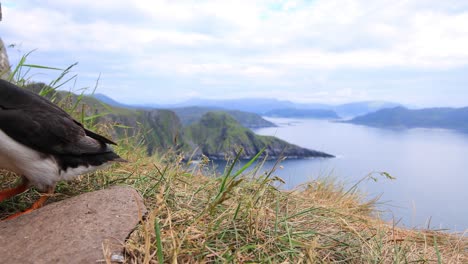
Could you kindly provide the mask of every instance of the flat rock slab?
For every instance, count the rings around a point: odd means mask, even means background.
[[[121,255],[125,239],[136,226],[146,210],[141,197],[135,190],[129,187],[115,187],[108,189],[84,194],[58,202],[50,204],[30,213],[11,220],[0,222],[0,263],[98,263],[111,257],[117,261]]]

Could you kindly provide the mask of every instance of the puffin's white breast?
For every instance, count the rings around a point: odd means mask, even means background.
[[[50,155],[41,154],[41,153],[22,144],[14,140],[1,130],[0,131],[0,167],[24,176],[34,185],[40,189],[44,189],[48,186],[55,186],[55,183],[60,180],[60,175],[58,165],[55,159]]]
[[[99,166],[79,166],[75,168],[68,168],[64,170],[61,170],[54,156],[41,153],[16,141],[10,137],[0,129],[0,168],[8,170],[24,176],[36,187],[41,190],[45,190],[50,186],[55,186],[58,181],[63,180],[70,180],[82,174],[91,172],[109,165],[109,162]]]

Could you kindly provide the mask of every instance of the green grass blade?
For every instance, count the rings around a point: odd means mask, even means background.
[[[262,148],[259,153],[255,156],[247,163],[233,175],[234,178],[240,175],[241,174],[248,168],[262,155],[266,148]]]
[[[36,68],[40,69],[55,70],[63,70],[63,69],[52,67],[39,65],[33,64],[22,64],[23,67]]]
[[[162,243],[161,236],[161,232],[158,218],[156,218],[154,223],[155,227],[156,243],[157,247],[157,251],[158,263],[164,263],[164,259]]]
[[[434,246],[437,257],[437,262],[438,264],[442,264],[442,259],[440,251],[438,245],[436,237],[434,237]]]

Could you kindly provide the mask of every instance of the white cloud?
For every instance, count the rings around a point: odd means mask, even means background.
[[[213,86],[235,84],[242,88],[254,85],[275,85],[292,88],[298,86],[329,85],[330,79],[319,76],[340,70],[384,70],[390,68],[414,70],[446,70],[468,66],[468,5],[456,1],[416,0],[410,1],[318,0],[314,1],[298,0],[224,1],[102,0],[65,0],[23,1],[4,6],[3,37],[7,43],[22,43],[26,51],[36,48],[49,54],[73,54],[79,61],[89,60],[83,64],[101,65],[102,71],[110,76],[124,76],[115,71],[124,72],[129,75],[160,76],[177,79],[186,78],[198,81],[200,85]],[[118,65],[106,64],[110,57],[122,58]],[[353,93],[344,96],[366,97],[354,88]],[[340,99],[340,92],[335,92],[333,96]],[[332,89],[349,89],[340,86]],[[311,77],[311,73],[321,72]]]
[[[446,14],[429,11],[408,10],[408,2],[401,2],[395,6],[388,1],[376,1],[372,3],[352,0],[340,1],[317,1],[313,4],[296,1],[284,1],[283,7],[287,12],[269,9],[265,2],[237,1],[233,2],[205,1],[200,3],[189,1],[100,1],[68,1],[48,0],[46,4],[27,9],[9,8],[5,12],[8,17],[7,31],[16,41],[29,43],[39,49],[72,51],[81,50],[122,52],[142,51],[150,56],[163,52],[157,48],[164,47],[174,50],[194,47],[210,47],[196,55],[200,57],[213,52],[212,48],[237,50],[241,54],[246,49],[262,55],[258,60],[281,61],[287,64],[307,64],[304,60],[314,59],[309,64],[319,67],[375,67],[402,66],[419,67],[456,66],[468,64],[468,11],[457,15]],[[144,23],[138,25],[126,24],[126,18],[122,17],[120,23],[115,23],[115,18],[108,22],[104,16],[93,21],[80,22],[79,14],[72,14],[74,8],[87,8],[95,11],[104,10],[120,10],[119,14],[126,10],[129,16],[148,16]],[[213,35],[185,30],[185,27],[207,18],[214,17],[213,23],[222,22],[232,26],[220,35]],[[158,22],[178,25],[177,28],[159,28]],[[255,64],[263,62],[250,57],[246,53],[247,60]],[[285,57],[292,57],[288,63]],[[261,14],[267,14],[265,19]]]

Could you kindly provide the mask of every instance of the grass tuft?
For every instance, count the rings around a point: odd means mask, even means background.
[[[328,179],[322,179],[309,182],[292,191],[282,191],[277,188],[278,181],[271,170],[256,176],[246,173],[229,178],[229,172],[220,178],[206,177],[204,168],[197,169],[189,168],[182,161],[167,163],[165,157],[138,158],[146,167],[139,166],[137,171],[131,170],[133,175],[124,181],[144,193],[149,215],[128,240],[126,246],[127,259],[129,263],[179,262],[183,263],[206,262],[222,263],[226,262],[281,263],[394,263],[411,262],[434,263],[466,263],[467,238],[458,235],[429,230],[412,230],[400,228],[374,217],[374,202],[361,202],[365,199],[356,191],[347,193],[341,184]],[[140,184],[141,179],[145,179],[145,184]]]

